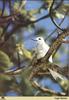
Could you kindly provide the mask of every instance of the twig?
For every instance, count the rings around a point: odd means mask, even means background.
[[[64,31],[64,29],[60,28],[53,18],[52,14],[53,12],[53,7],[55,0],[53,0],[53,2],[52,3],[49,11],[50,17],[55,26],[62,31]]]
[[[12,22],[13,22],[13,18],[15,18],[16,14],[12,14],[14,15],[5,16],[1,16],[0,19],[0,26],[5,26],[5,24],[11,21]]]
[[[60,92],[57,93],[53,90],[47,88],[41,87],[35,80],[33,83],[32,81],[32,86],[38,89],[44,93],[49,93],[53,95],[58,95],[61,96],[59,95],[65,96],[65,93],[64,92],[58,93]]]
[[[54,8],[57,9],[62,5],[62,4],[64,0],[60,0],[59,4]],[[53,8],[53,10],[54,10],[54,9]]]
[[[11,14],[12,16],[13,12],[12,0],[8,0],[10,12],[10,16]]]
[[[5,8],[5,5],[6,1],[4,0],[2,1],[3,5],[1,16],[3,16]]]
[[[9,70],[4,72],[0,72],[0,75],[15,75],[20,74],[23,68],[18,69],[20,68],[18,68],[14,70]]]
[[[45,41],[54,34],[57,30],[57,28],[52,32],[51,31],[50,35],[48,35],[45,39]],[[64,16],[64,17],[59,24],[59,26],[62,24],[65,18],[68,13],[68,10],[67,10]]]
[[[37,93],[34,94],[34,96],[39,96],[37,95],[41,92],[39,90],[35,92]]]
[[[18,68],[22,67],[19,65],[21,65],[20,62],[20,56],[18,52],[17,51],[18,63]]]
[[[6,36],[6,33],[7,29],[10,24],[10,22],[8,22],[6,26],[5,26],[1,35],[0,36],[0,40],[5,34]]]
[[[27,26],[27,24],[30,25],[28,24],[32,24],[44,19],[45,18],[51,17],[50,16],[50,14],[48,14],[34,21],[30,21],[32,22],[26,24],[25,26]],[[1,21],[2,24],[5,24],[7,20],[8,22],[10,17],[10,21],[11,19],[12,18],[16,15],[19,15],[17,14],[13,14],[15,15],[8,16],[1,17],[6,19],[3,19],[3,22]],[[60,6],[58,4],[54,9],[56,9]],[[22,26],[22,22],[21,20],[21,24]],[[14,33],[10,34],[11,37],[12,34]],[[10,2],[9,1],[9,3],[10,3]],[[10,4],[10,6],[11,6],[11,5]],[[15,21],[14,20],[14,22],[15,22]],[[23,25],[24,27],[24,24]],[[2,36],[3,36],[3,35],[2,34]],[[8,39],[9,39],[9,38],[8,37]]]
[[[38,71],[37,76],[41,76],[50,75],[50,73],[48,72],[39,72]]]
[[[35,23],[40,21],[46,18],[50,17],[50,15],[48,14],[34,21],[31,22],[34,23]]]
[[[50,17],[50,14],[48,14],[40,18],[33,22],[37,22],[46,18]],[[61,2],[52,10],[58,9],[61,4],[62,4],[63,0],[59,1]]]
[[[69,40],[63,40],[62,43],[69,43]]]
[[[11,36],[20,26],[18,25],[16,25],[8,34],[7,38],[5,40],[1,45],[0,43],[0,47],[4,47],[8,40]]]
[[[18,8],[20,11],[23,7],[24,9],[25,3],[26,5],[27,0],[21,0]]]

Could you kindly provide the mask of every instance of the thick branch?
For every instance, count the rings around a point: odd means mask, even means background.
[[[66,30],[60,34],[59,35],[51,46],[46,55],[42,60],[43,62],[48,61],[49,57],[52,55],[54,51],[58,49],[58,47],[62,44],[63,40],[66,36],[69,36],[69,29]]]

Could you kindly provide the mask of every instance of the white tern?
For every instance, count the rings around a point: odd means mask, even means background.
[[[44,57],[48,51],[50,47],[49,46],[47,43],[46,44],[43,37],[36,37],[37,38],[31,40],[34,40],[36,43],[35,52],[37,56],[37,59],[40,59]],[[52,61],[53,63],[52,56],[50,56],[49,60],[52,64]]]

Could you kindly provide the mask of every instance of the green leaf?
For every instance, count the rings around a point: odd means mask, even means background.
[[[26,0],[20,2],[19,1],[15,2],[14,5],[14,9],[16,12],[20,12],[22,14],[26,14],[26,12],[28,11],[24,10],[25,3],[26,5]],[[23,8],[23,9],[22,10],[22,8]]]
[[[18,9],[19,5],[18,1],[17,3],[16,1],[14,4],[14,9]]]
[[[0,75],[0,80],[11,80],[12,78],[12,77],[8,75],[2,75],[4,74]]]
[[[59,18],[64,18],[64,14],[62,14],[57,11],[56,10],[55,16]]]
[[[54,0],[43,0],[45,5],[47,5],[43,8],[47,9],[47,7],[49,11],[51,5],[53,1]]]
[[[31,61],[32,57],[32,53],[28,50],[25,48],[23,44],[20,43],[16,45],[18,47],[16,49],[19,54],[26,58],[30,59]]]
[[[35,21],[36,19],[35,15],[34,17],[33,15],[31,18],[30,16],[30,21]]]
[[[27,11],[24,9],[23,9],[19,12],[24,16],[26,16],[27,15]]]
[[[4,52],[0,50],[0,71],[3,70],[4,70],[10,66],[10,68],[13,64],[10,60],[9,56]]]
[[[26,2],[28,1],[25,0],[21,1],[21,4],[19,8],[21,11],[22,9],[26,4]]]
[[[36,9],[28,11],[29,15],[38,14],[39,10],[40,9]]]

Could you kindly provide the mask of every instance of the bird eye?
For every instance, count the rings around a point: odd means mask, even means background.
[[[41,40],[41,38],[38,39]]]

